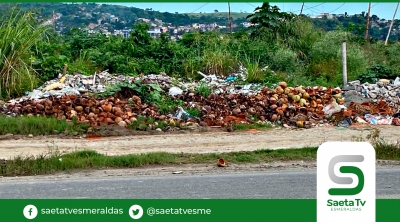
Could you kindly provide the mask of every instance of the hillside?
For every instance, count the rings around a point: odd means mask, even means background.
[[[194,17],[198,17],[198,18],[202,16],[209,16],[213,18],[228,18],[229,14],[228,12],[216,12],[212,13],[187,13],[189,16]],[[231,16],[233,20],[240,19],[245,19],[246,17],[247,16],[251,14],[251,13],[232,12],[231,12]]]
[[[227,12],[201,13],[189,13],[185,14],[153,11],[152,9],[142,9],[117,5],[89,3],[74,3],[70,4],[58,3],[22,3],[18,6],[24,10],[34,10],[39,12],[39,19],[50,24],[54,11],[56,20],[55,25],[56,30],[62,33],[74,27],[82,27],[94,31],[100,31],[106,34],[122,33],[122,30],[131,28],[134,23],[140,20],[151,24],[155,30],[163,29],[172,34],[179,35],[197,29],[204,31],[209,31],[217,29],[223,31],[228,31],[229,21]],[[347,15],[347,13],[337,15],[333,14],[311,18],[314,25],[326,31],[330,31],[338,29],[345,29],[350,30],[361,35],[365,32],[366,16],[365,11],[359,14],[353,15]],[[389,29],[390,21],[382,19],[375,15],[371,15],[371,19],[370,36],[376,39],[384,40]],[[247,27],[246,18],[250,13],[231,12],[233,27],[234,31],[242,27]],[[400,36],[399,28],[400,24],[400,20],[395,20],[390,40],[397,40]],[[16,6],[16,3],[2,3],[0,10],[4,12],[11,6]]]

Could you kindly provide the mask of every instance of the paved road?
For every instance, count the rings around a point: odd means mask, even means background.
[[[275,171],[219,174],[209,174],[158,176],[159,177],[139,176],[132,178],[125,178],[121,177],[109,179],[70,179],[23,181],[0,180],[0,198],[155,198],[159,199],[166,198],[316,198],[316,169],[308,170]],[[377,170],[377,198],[400,198],[400,168],[383,168]]]

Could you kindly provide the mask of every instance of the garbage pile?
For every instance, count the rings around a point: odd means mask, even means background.
[[[261,91],[262,87],[260,84],[254,84],[240,85],[236,82],[238,79],[245,80],[246,78],[243,72],[236,73],[226,78],[220,78],[213,74],[209,75],[206,75],[199,71],[198,74],[204,77],[198,82],[180,83],[169,90],[169,94],[172,96],[180,95],[185,91],[194,91],[200,84],[205,84],[213,90],[213,93],[220,94],[226,93],[237,94],[241,93],[247,95],[255,94]]]
[[[134,96],[131,98],[123,100],[112,97],[109,97],[105,99],[97,99],[94,97],[89,96],[65,95],[60,98],[52,97],[40,100],[27,100],[17,103],[9,103],[5,105],[8,112],[15,114],[42,115],[55,117],[59,119],[66,119],[71,120],[75,117],[81,122],[87,123],[94,127],[103,124],[116,124],[125,127],[130,123],[136,120],[136,117],[140,116],[155,117],[160,120],[167,120],[172,118],[172,115],[168,116],[161,115],[157,112],[157,108],[148,104],[143,104],[141,98]]]
[[[71,120],[76,117],[79,121],[88,123],[93,126],[99,126],[103,124],[116,124],[124,127],[140,116],[145,116],[167,121],[176,120],[180,123],[196,122],[201,125],[216,126],[225,126],[232,123],[263,123],[267,122],[303,128],[308,128],[334,122],[341,126],[349,126],[354,122],[376,124],[400,124],[400,120],[395,116],[399,113],[400,105],[400,82],[392,84],[388,82],[381,81],[376,84],[362,84],[358,81],[352,82],[343,90],[339,88],[288,86],[286,82],[281,82],[274,87],[270,88],[254,84],[242,85],[237,84],[237,79],[245,79],[244,70],[223,79],[216,76],[199,73],[203,77],[201,81],[186,83],[168,76],[164,73],[158,75],[136,76],[111,75],[106,71],[91,76],[75,75],[60,75],[58,79],[48,81],[42,86],[30,92],[26,96],[8,101],[0,107],[0,112],[13,117],[22,114],[31,115],[42,115]],[[116,98],[112,96],[105,98],[97,98],[93,94],[105,92],[109,87],[124,82],[132,83],[142,79],[142,84],[157,84],[168,94],[175,99],[184,101],[186,105],[201,110],[198,118],[191,117],[182,107],[174,107],[178,110],[175,114],[161,115],[156,106],[143,103],[141,98],[135,95],[128,98]],[[211,91],[211,96],[205,97],[197,92],[196,88],[205,84]],[[346,101],[344,97],[348,98],[354,95],[362,97],[363,101]]]
[[[92,76],[87,76],[79,74],[73,75],[66,74],[64,77],[60,74],[59,78],[49,81],[45,82],[44,85],[32,91],[27,93],[28,94],[17,101],[48,98],[53,96],[60,97],[64,95],[79,95],[87,93],[101,93],[106,91],[108,87],[112,86],[118,83],[125,82],[131,83],[137,80],[141,79],[144,84],[158,84],[161,88],[165,89],[169,88],[172,82],[172,78],[168,76],[164,73],[157,75],[153,74],[145,76],[136,76],[110,75],[106,70],[100,73],[96,73]]]
[[[298,127],[310,127],[334,114],[340,118],[340,113],[344,113],[345,107],[341,104],[344,104],[344,100],[341,95],[341,91],[339,88],[311,87],[288,87],[285,82],[281,82],[275,89],[263,88],[259,93],[251,95],[239,94],[212,94],[207,98],[191,93],[187,93],[176,97],[193,106],[200,108],[203,114],[202,119],[210,126],[221,126],[231,122],[253,122],[248,116],[252,116],[263,122],[279,122],[286,124],[294,125]]]

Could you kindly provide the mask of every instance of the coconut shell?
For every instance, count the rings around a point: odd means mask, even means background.
[[[287,83],[285,82],[281,82],[280,81],[279,86],[284,89],[287,88]]]
[[[227,163],[226,162],[223,158],[219,158],[217,162],[217,166],[220,167],[226,167]]]

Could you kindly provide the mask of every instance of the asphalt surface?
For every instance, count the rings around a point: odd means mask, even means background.
[[[286,170],[255,172],[218,174],[205,174],[185,175],[185,174],[165,176],[140,176],[128,178],[121,177],[106,179],[85,178],[79,179],[62,179],[23,181],[0,180],[0,198],[39,198],[137,198],[141,199],[146,198],[152,199],[175,198],[186,198],[190,199],[195,198],[248,198],[252,199],[259,198],[316,198],[316,169],[303,170]],[[398,168],[389,168],[377,169],[376,184],[376,191],[377,198],[400,198],[400,169]]]

